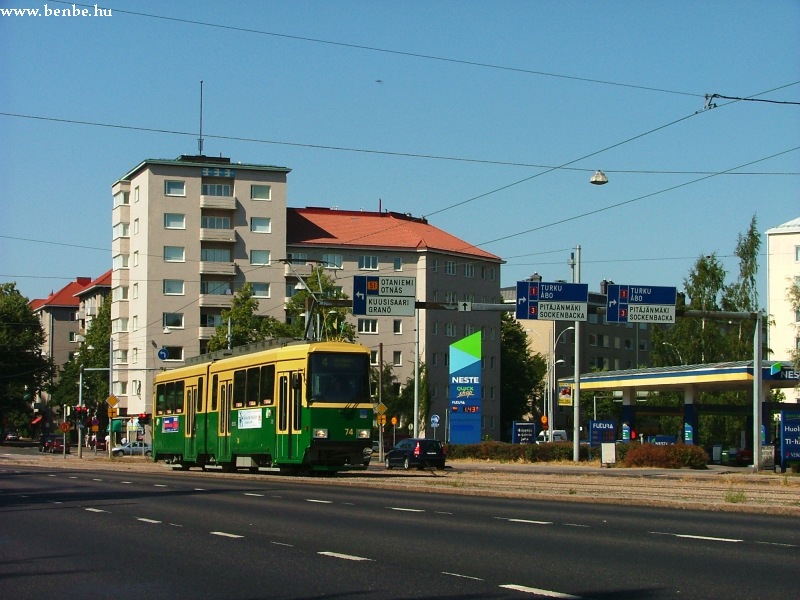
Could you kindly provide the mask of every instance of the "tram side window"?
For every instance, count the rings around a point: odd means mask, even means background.
[[[184,381],[181,381],[166,383],[166,399],[165,406],[167,414],[179,413],[183,412]]]
[[[260,380],[260,401],[262,405],[268,405],[273,404],[274,400],[275,372],[275,365],[265,365],[261,367]]]
[[[195,412],[203,412],[203,398],[204,380],[202,377],[198,379],[198,384],[196,396],[195,401],[196,399],[196,405]]]
[[[233,406],[237,408],[244,406],[246,392],[247,374],[246,370],[240,370],[235,372],[234,371],[233,386]]]
[[[247,406],[257,406],[258,404],[260,378],[260,367],[254,367],[247,370],[247,383],[246,402]]]
[[[278,430],[286,430],[287,426],[288,406],[288,381],[286,377],[280,377],[279,395],[280,394],[278,409]]]
[[[214,375],[212,380],[211,393],[212,398],[211,399],[211,411],[216,413],[218,405],[218,375]]]
[[[301,429],[302,401],[302,387],[292,388],[293,404],[293,412],[292,416],[293,420],[293,430],[297,431]]]
[[[166,384],[159,384],[156,388],[156,414],[164,414],[166,407]]]

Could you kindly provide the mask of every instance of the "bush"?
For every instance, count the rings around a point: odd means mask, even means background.
[[[708,457],[705,451],[698,446],[681,444],[671,445],[637,444],[628,444],[621,461],[625,467],[648,467],[677,469],[682,468],[703,469],[707,468]]]
[[[489,460],[501,462],[549,462],[563,460],[572,460],[573,454],[573,447],[571,442],[561,442],[538,444],[513,444],[494,441],[468,445],[458,445],[450,444],[447,448],[447,458],[453,460],[465,459],[484,460]],[[590,458],[587,446],[581,446],[579,452],[579,460],[585,460]]]

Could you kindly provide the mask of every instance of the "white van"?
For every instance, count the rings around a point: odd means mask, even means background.
[[[552,430],[552,440],[555,442],[565,442],[569,441],[566,430]],[[549,433],[548,431],[542,431],[538,434],[537,443],[545,442],[550,440]]]

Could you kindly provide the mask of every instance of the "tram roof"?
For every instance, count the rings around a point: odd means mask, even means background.
[[[708,390],[729,390],[750,389],[753,384],[753,361],[734,361],[727,362],[691,365],[682,365],[587,373],[580,375],[580,386],[582,391],[610,391],[631,388],[656,391],[661,390],[681,389],[690,386]],[[786,388],[795,387],[800,384],[800,371],[796,370],[791,363],[782,363],[778,361],[762,361],[762,378],[764,385],[773,388]],[[558,379],[560,385],[574,385],[574,377]]]

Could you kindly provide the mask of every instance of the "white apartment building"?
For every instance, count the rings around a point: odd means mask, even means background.
[[[768,297],[767,302],[769,315],[775,321],[769,325],[768,345],[772,353],[770,357],[775,360],[788,362],[794,350],[800,349],[800,312],[793,309],[787,297],[788,290],[792,284],[800,285],[800,217],[766,231],[768,260],[767,265]]]
[[[181,156],[174,160],[148,159],[139,164],[112,185],[113,213],[111,316],[113,357],[113,387],[122,415],[152,411],[150,392],[155,370],[182,365],[185,358],[203,353],[221,318],[221,310],[230,306],[233,293],[246,282],[252,282],[262,313],[281,317],[283,305],[284,273],[282,264],[273,265],[272,260],[286,255],[286,179],[290,169],[274,166],[231,163],[230,159],[201,156]]]

